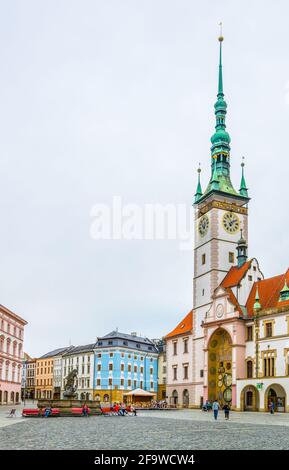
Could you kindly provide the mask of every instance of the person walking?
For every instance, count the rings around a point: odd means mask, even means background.
[[[228,421],[229,417],[230,408],[228,404],[225,404],[223,408],[225,416],[225,420],[226,418]]]
[[[270,414],[274,414],[274,403],[272,400],[269,405],[270,413]]]
[[[218,414],[218,412],[220,408],[220,406],[217,400],[216,399],[213,403],[212,407],[214,415],[214,419],[217,420]]]

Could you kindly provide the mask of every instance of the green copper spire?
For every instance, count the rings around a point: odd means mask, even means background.
[[[260,310],[262,308],[260,303],[259,300],[260,300],[259,297],[258,286],[257,284],[255,298],[255,302],[253,308],[256,311]]]
[[[286,277],[285,278],[284,286],[283,288],[280,292],[279,302],[280,302],[284,301],[289,300],[289,288],[287,284]]]
[[[218,191],[235,196],[241,196],[234,188],[230,179],[230,163],[229,159],[230,155],[230,137],[226,129],[226,125],[225,121],[227,112],[227,104],[224,99],[223,80],[222,48],[223,41],[224,39],[221,31],[219,38],[219,64],[217,100],[214,106],[216,123],[215,128],[215,132],[211,138],[211,155],[212,159],[211,164],[211,177],[210,182],[204,194],[204,196],[212,191]]]
[[[198,202],[198,201],[202,196],[203,195],[200,180],[200,176],[201,170],[200,165],[199,163],[199,167],[197,171],[198,173],[198,183],[196,192],[194,196],[194,203]]]
[[[217,171],[216,158],[214,160],[214,168],[212,176],[210,183],[213,190],[219,190],[219,183]]]
[[[242,174],[240,187],[239,194],[243,196],[248,197],[248,189],[246,185],[244,174],[244,168],[245,164],[244,161],[244,157],[242,157],[242,161],[243,160],[241,165],[242,169]]]

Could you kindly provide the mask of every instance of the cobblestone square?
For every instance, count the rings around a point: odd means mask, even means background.
[[[6,418],[2,412],[0,424],[0,449],[82,449],[105,450],[111,449],[158,450],[242,449],[289,449],[289,418],[287,414],[277,414],[272,416],[264,413],[231,413],[230,420],[225,422],[223,412],[216,423],[211,413],[206,413],[196,410],[173,411],[143,411],[136,417],[117,417],[61,418],[20,418],[15,420]]]

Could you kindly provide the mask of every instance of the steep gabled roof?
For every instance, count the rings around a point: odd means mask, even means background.
[[[185,317],[176,327],[174,330],[173,330],[165,337],[166,339],[174,337],[180,335],[191,333],[192,328],[193,324],[193,318],[192,311],[193,313],[192,309]]]
[[[286,273],[256,282],[254,284],[252,288],[247,301],[246,306],[248,312],[248,316],[254,316],[254,311],[253,307],[255,302],[256,292],[258,286],[259,300],[261,305],[261,310],[279,308],[285,306],[289,306],[289,300],[280,302],[279,303],[280,293],[284,285],[286,278],[287,284],[289,281],[289,268]]]
[[[66,347],[62,348],[59,348],[49,352],[40,357],[39,359],[42,359],[56,356],[62,354],[67,351],[67,350],[72,347]]]
[[[227,288],[237,286],[243,278],[247,272],[251,265],[252,261],[253,260],[248,260],[250,261],[245,262],[241,267],[235,266],[232,267],[226,275],[221,284],[222,287]]]
[[[96,343],[92,343],[92,344],[76,346],[77,347],[72,347],[67,350],[63,356],[66,356],[80,354],[86,352],[91,352],[95,349],[96,345]]]

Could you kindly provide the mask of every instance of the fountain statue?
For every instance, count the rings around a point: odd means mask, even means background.
[[[76,397],[77,383],[78,371],[75,369],[73,369],[67,376],[65,379],[65,390],[63,393],[63,397],[68,398],[74,398]]]

